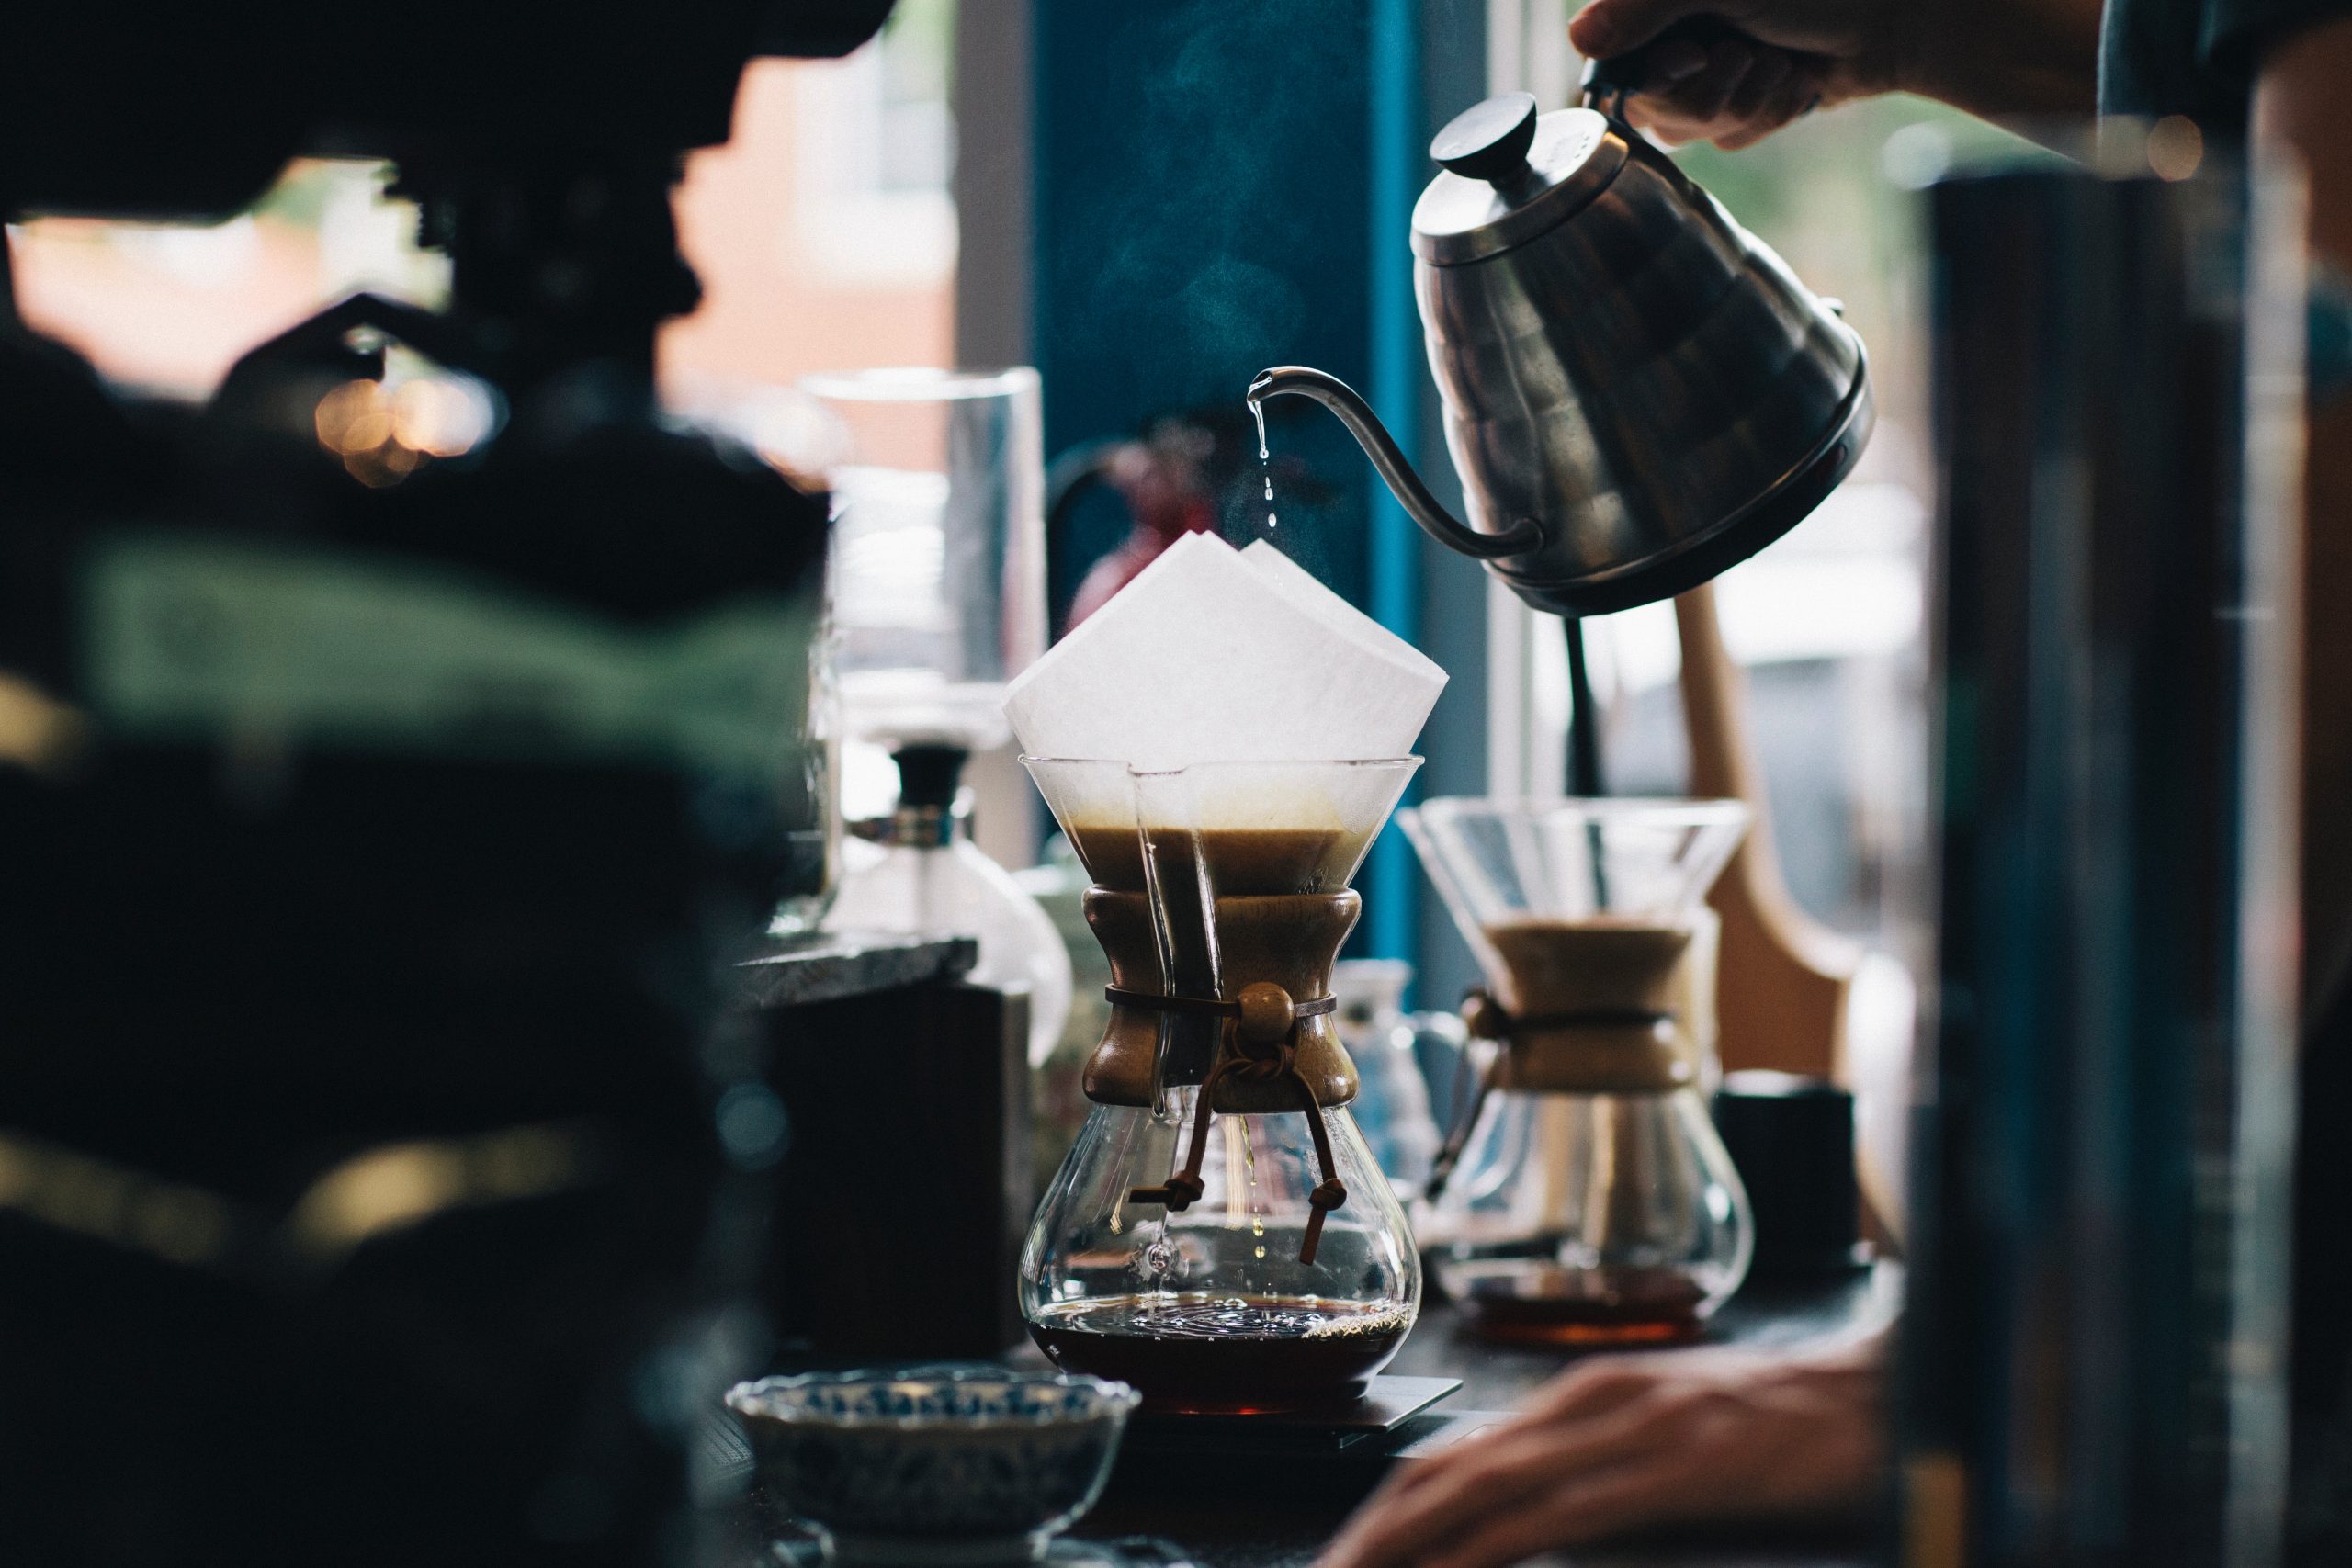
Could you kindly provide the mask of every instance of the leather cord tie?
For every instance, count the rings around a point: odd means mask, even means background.
[[[1622,1008],[1594,1008],[1540,1014],[1517,1015],[1510,1012],[1484,989],[1474,988],[1465,993],[1460,1011],[1469,1033],[1476,1038],[1513,1044],[1527,1035],[1575,1028],[1652,1027],[1671,1021],[1674,1015],[1666,1010]]]
[[[1315,1148],[1321,1180],[1307,1196],[1311,1212],[1298,1258],[1303,1265],[1314,1264],[1327,1213],[1344,1205],[1348,1192],[1338,1176],[1329,1134],[1311,1085],[1295,1065],[1295,1039],[1300,1021],[1336,1010],[1335,995],[1298,1003],[1279,985],[1262,981],[1246,987],[1232,1000],[1169,997],[1108,987],[1104,994],[1114,1004],[1160,1011],[1221,1015],[1233,1020],[1225,1035],[1226,1044],[1200,1087],[1185,1166],[1160,1186],[1133,1188],[1128,1201],[1140,1204],[1160,1204],[1179,1213],[1204,1195],[1204,1166],[1215,1090],[1228,1075],[1250,1081],[1285,1077],[1296,1088]]]
[[[1244,1004],[1240,998],[1230,999],[1183,997],[1130,990],[1114,986],[1105,986],[1103,995],[1113,1005],[1161,1012],[1216,1015],[1238,1019],[1242,1016]],[[1332,1013],[1337,1010],[1338,998],[1334,995],[1306,1001],[1290,1003],[1295,1021]],[[1282,992],[1281,987],[1269,985],[1264,989]],[[1247,996],[1253,987],[1246,987],[1242,995]]]
[[[1481,987],[1467,991],[1459,1010],[1470,1036],[1510,1046],[1528,1035],[1566,1029],[1606,1027],[1651,1027],[1673,1018],[1669,1012],[1634,1009],[1588,1009],[1544,1014],[1515,1015]],[[1434,1160],[1421,1196],[1433,1202],[1442,1191],[1466,1147],[1487,1100],[1501,1076],[1509,1051],[1498,1052],[1460,1112]]]

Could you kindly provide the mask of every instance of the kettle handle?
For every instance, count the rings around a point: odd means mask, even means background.
[[[1534,518],[1522,518],[1493,535],[1475,531],[1453,517],[1435,500],[1365,400],[1343,382],[1323,371],[1303,367],[1277,367],[1261,372],[1249,388],[1246,400],[1253,406],[1271,397],[1292,394],[1308,397],[1334,413],[1361,445],[1375,469],[1408,513],[1433,538],[1462,554],[1488,560],[1532,553],[1544,541],[1542,526]]]

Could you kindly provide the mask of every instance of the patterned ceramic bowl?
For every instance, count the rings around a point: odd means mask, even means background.
[[[745,1427],[762,1483],[792,1513],[820,1529],[830,1557],[847,1563],[977,1564],[1031,1562],[1096,1501],[1107,1479],[1124,1427],[1140,1397],[1125,1384],[1069,1374],[1012,1372],[993,1367],[813,1374],[769,1378],[736,1385],[725,1401]]]

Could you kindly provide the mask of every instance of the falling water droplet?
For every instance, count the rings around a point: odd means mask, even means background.
[[[1263,497],[1270,506],[1265,526],[1270,533],[1277,525],[1278,519],[1271,509],[1273,494],[1271,472],[1271,458],[1266,438],[1266,427],[1262,401],[1252,399],[1249,404],[1256,423],[1261,465],[1264,465]]]

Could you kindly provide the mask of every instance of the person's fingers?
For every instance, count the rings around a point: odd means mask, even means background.
[[[1705,139],[1726,129],[1716,121],[1691,118],[1640,96],[1628,101],[1624,112],[1626,119],[1636,128],[1649,133],[1656,140],[1670,147]]]
[[[1642,56],[1642,90],[1663,91],[1702,70],[1708,62],[1707,47],[1693,39],[1673,37],[1657,41]]]
[[[1715,144],[1724,151],[1738,151],[1751,145],[1808,114],[1823,96],[1820,72],[1807,69],[1795,72],[1775,90],[1752,116],[1730,131],[1715,138]]]
[[[1410,1544],[1427,1521],[1443,1519],[1476,1483],[1472,1455],[1466,1463],[1462,1450],[1481,1439],[1473,1438],[1441,1453],[1417,1461],[1390,1474],[1363,1503],[1317,1557],[1315,1568],[1377,1568],[1410,1562]],[[1486,1506],[1510,1500],[1485,1499]]]
[[[1661,88],[1648,87],[1634,95],[1625,102],[1624,112],[1633,124],[1656,133],[1661,140],[1677,142],[1707,137],[1735,129],[1724,118],[1725,105],[1754,65],[1758,54],[1780,52],[1754,47],[1738,39],[1725,39],[1711,47],[1706,66],[1697,73]]]
[[[1561,1529],[1552,1544],[1575,1547],[1641,1529],[1689,1519],[1702,1513],[1710,1490],[1705,1467],[1672,1446],[1659,1449],[1650,1461],[1629,1463],[1587,1476],[1565,1502]]]
[[[1634,1358],[1620,1356],[1598,1356],[1580,1362],[1540,1389],[1525,1408],[1525,1416],[1532,1419],[1598,1415],[1623,1405],[1653,1391],[1657,1385],[1657,1375],[1649,1366]]]
[[[1724,117],[1742,125],[1755,123],[1781,87],[1797,71],[1796,63],[1787,51],[1769,49],[1757,51],[1755,61],[1725,102]]]
[[[1416,1568],[1505,1568],[1547,1550],[1589,1541],[1617,1531],[1633,1518],[1664,1517],[1657,1511],[1667,1495],[1701,1480],[1663,1452],[1615,1468],[1566,1480],[1532,1506],[1482,1516],[1454,1540],[1416,1562]],[[1639,1511],[1645,1505],[1652,1510],[1646,1517]]]
[[[1605,59],[1640,47],[1687,16],[1721,10],[1719,0],[1591,0],[1569,21],[1569,39],[1578,53],[1587,58]]]
[[[1470,1521],[1493,1509],[1515,1513],[1526,1506],[1527,1498],[1487,1484],[1484,1472],[1459,1466],[1431,1467],[1374,1493],[1317,1558],[1316,1568],[1417,1568],[1431,1543],[1463,1529]]]
[[[1372,1568],[1373,1564],[1412,1563],[1420,1549],[1459,1529],[1465,1520],[1487,1509],[1516,1506],[1524,1492],[1538,1484],[1551,1472],[1549,1464],[1528,1461],[1526,1451],[1506,1445],[1464,1454],[1458,1450],[1426,1460],[1379,1490],[1359,1511],[1318,1561],[1318,1568]]]
[[[1635,1461],[1655,1443],[1656,1412],[1638,1404],[1602,1418],[1565,1428],[1556,1422],[1516,1422],[1424,1461],[1418,1474],[1404,1477],[1367,1504],[1328,1551],[1320,1568],[1372,1568],[1375,1564],[1412,1564],[1489,1513],[1501,1509],[1516,1513],[1530,1495],[1549,1491],[1588,1469]]]
[[[1710,47],[1707,64],[1698,73],[1676,84],[1671,93],[1666,96],[1679,112],[1698,122],[1710,123],[1721,118],[1732,96],[1754,66],[1758,51],[1737,37],[1722,39]]]
[[[1728,151],[1750,146],[1801,117],[1824,99],[1826,73],[1818,62],[1802,55],[1785,57],[1786,72],[1771,71],[1781,80],[1754,101],[1744,85],[1716,116],[1709,117],[1686,109],[1679,96],[1639,96],[1628,102],[1625,112],[1629,121],[1670,146],[1705,139]],[[1770,70],[1770,52],[1759,52],[1756,71]]]

